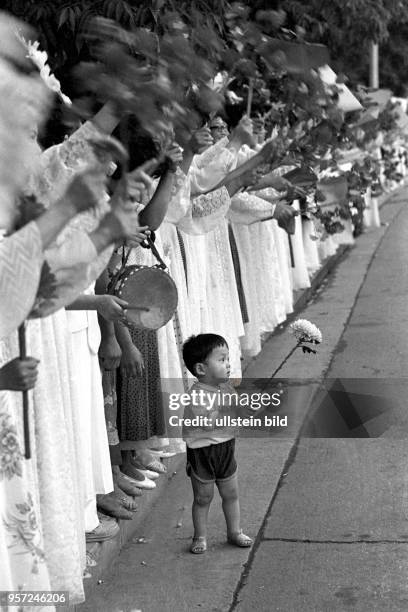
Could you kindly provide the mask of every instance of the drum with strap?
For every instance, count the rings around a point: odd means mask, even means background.
[[[125,322],[128,326],[143,329],[157,330],[168,323],[175,313],[178,302],[178,295],[177,288],[173,280],[166,271],[167,268],[150,237],[146,238],[148,245],[158,262],[155,266],[135,265],[126,266],[130,252],[125,256],[123,250],[122,266],[110,283],[107,291],[128,302],[126,318]]]

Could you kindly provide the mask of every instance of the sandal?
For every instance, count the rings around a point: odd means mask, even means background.
[[[163,474],[167,472],[167,468],[161,461],[159,458],[149,457],[143,460],[140,458],[131,458],[131,464],[139,470],[149,470],[158,474]]]
[[[159,460],[161,459],[154,459],[149,462],[149,463],[145,465],[145,468],[154,472],[156,472],[159,474],[163,474],[167,473],[167,469],[165,465]]]
[[[127,497],[120,497],[120,501],[122,505],[125,509],[130,511],[135,512],[138,510],[138,505],[134,500]]]
[[[239,547],[246,548],[251,546],[253,542],[251,538],[243,533],[241,529],[239,532],[227,535],[227,539],[228,543]]]
[[[201,554],[205,553],[207,549],[207,544],[206,539],[203,535],[198,537],[193,537],[192,540],[192,544],[190,548],[190,552],[194,554]]]
[[[133,513],[126,509],[122,503],[121,500],[114,496],[114,494],[102,494],[97,496],[97,509],[101,511],[104,514],[117,519],[127,520],[131,520],[134,518]]]
[[[91,554],[90,552],[86,552],[86,567],[94,567],[98,565],[97,562]]]

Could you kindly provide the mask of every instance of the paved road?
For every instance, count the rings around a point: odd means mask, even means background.
[[[310,382],[298,390],[289,413],[289,425],[284,437],[239,440],[238,449],[243,526],[257,541],[252,552],[230,548],[225,542],[225,529],[219,499],[210,510],[209,552],[197,558],[188,553],[192,527],[190,515],[191,493],[183,468],[168,478],[165,491],[132,540],[124,548],[115,566],[79,611],[84,612],[180,612],[281,611],[285,612],[380,611],[408,610],[408,490],[405,477],[408,454],[404,439],[407,426],[404,379],[408,350],[406,340],[408,309],[405,299],[408,271],[408,211],[401,193],[382,209],[382,218],[390,224],[364,234],[301,315],[319,325],[325,339],[316,358],[295,353],[279,374],[284,377],[302,379]],[[259,357],[248,366],[246,377],[262,386],[293,347],[293,338],[284,330],[270,338]],[[316,400],[310,410],[309,398],[316,386],[315,381],[326,374],[325,384],[329,390],[337,379],[350,395],[351,410],[346,415],[337,394],[324,395],[325,403]],[[310,414],[303,436],[295,442],[305,415]]]
[[[408,209],[402,195],[383,208],[382,215],[389,223],[371,262],[327,372],[326,388],[337,380],[337,393],[316,403],[270,511],[259,542],[235,597],[233,609],[240,612],[252,610],[294,612],[331,612],[352,610],[358,612],[406,612],[408,608],[408,430],[408,264]],[[338,285],[340,301],[347,286]]]

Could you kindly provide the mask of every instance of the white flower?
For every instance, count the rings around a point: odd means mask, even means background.
[[[61,86],[59,80],[53,75],[47,62],[48,60],[48,56],[46,52],[40,50],[38,41],[33,42],[29,41],[27,42],[19,32],[15,32],[16,36],[26,48],[28,53],[27,55],[38,68],[39,69],[41,78],[48,88],[60,96],[61,100],[68,106],[72,104],[70,98],[61,92]]]
[[[322,343],[322,335],[320,330],[312,323],[307,320],[303,319],[298,319],[289,326],[293,334],[299,342],[313,342],[317,344]]]

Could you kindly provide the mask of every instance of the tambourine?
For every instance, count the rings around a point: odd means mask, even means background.
[[[125,324],[131,327],[143,329],[156,330],[167,324],[173,316],[176,310],[178,302],[178,295],[177,288],[173,280],[166,271],[166,266],[152,242],[148,238],[149,246],[160,263],[151,267],[143,265],[126,265],[127,257],[119,271],[111,281],[108,292],[128,302]]]

